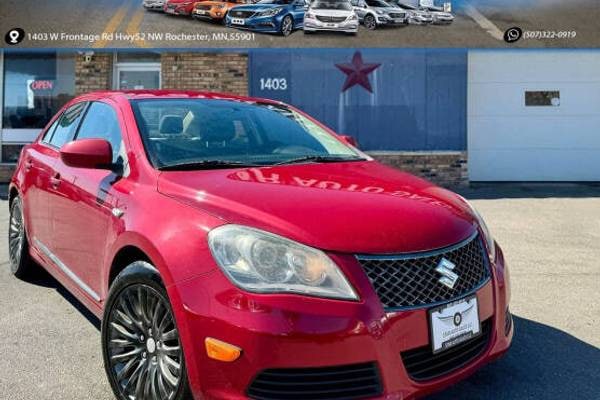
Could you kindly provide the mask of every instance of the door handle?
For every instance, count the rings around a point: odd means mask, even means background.
[[[60,173],[56,173],[50,178],[50,182],[53,188],[56,189],[59,187],[61,182],[61,178]]]

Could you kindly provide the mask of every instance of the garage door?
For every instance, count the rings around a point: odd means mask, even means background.
[[[600,181],[600,51],[589,50],[488,51],[482,50],[469,52],[468,136],[470,181]]]

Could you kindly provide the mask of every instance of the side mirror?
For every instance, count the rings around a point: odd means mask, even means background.
[[[338,135],[338,138],[345,143],[351,146],[358,148],[358,144],[355,138],[351,136],[347,135]]]
[[[69,142],[62,146],[60,150],[60,157],[64,164],[68,166],[77,168],[100,169],[110,169],[112,162],[112,147],[110,143],[103,139],[92,138],[90,139],[83,139]]]

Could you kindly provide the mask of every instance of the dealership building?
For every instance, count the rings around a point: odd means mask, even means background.
[[[234,93],[282,100],[300,108],[340,133],[355,136],[361,148],[379,160],[447,186],[465,185],[471,182],[523,181],[528,182],[600,182],[600,50],[494,50],[426,49],[251,49],[224,51],[88,51],[60,50],[54,51],[0,50],[1,86],[0,182],[8,180],[23,145],[32,141],[61,106],[78,94],[105,89],[189,89]]]

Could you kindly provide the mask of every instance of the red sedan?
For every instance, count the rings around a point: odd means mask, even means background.
[[[12,272],[22,278],[41,264],[102,320],[102,346],[106,372],[117,399],[332,399],[407,399],[439,390],[464,378],[508,350],[513,333],[508,272],[501,251],[478,214],[462,197],[417,178],[378,163],[352,145],[351,138],[339,136],[301,111],[279,102],[217,94],[171,91],[97,92],[76,98],[64,107],[34,142],[24,148],[10,186],[9,252]]]
[[[194,7],[194,4],[198,1],[178,0],[166,0],[163,7],[163,11],[168,14],[181,15],[190,16]]]

